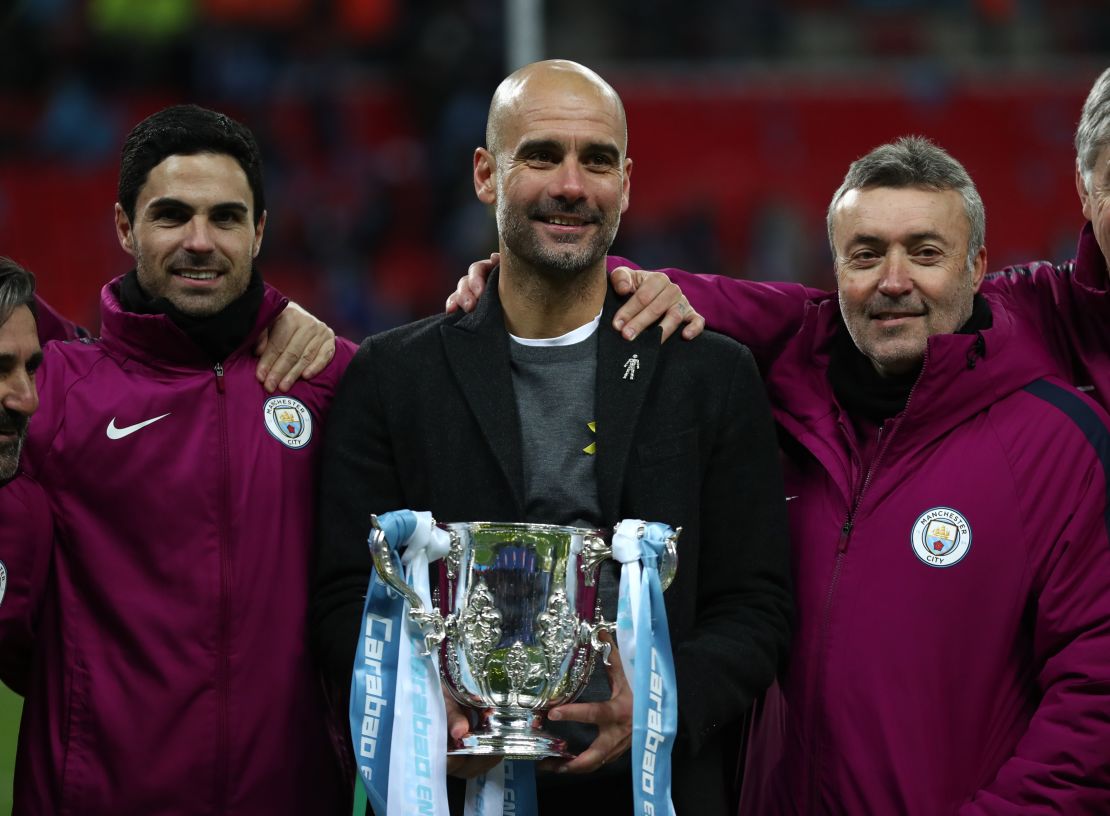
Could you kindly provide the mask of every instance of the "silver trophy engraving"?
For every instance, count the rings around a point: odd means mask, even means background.
[[[375,516],[372,520],[371,550],[378,575],[410,602],[410,620],[422,630],[426,650],[439,649],[442,681],[459,704],[479,711],[479,724],[450,755],[500,755],[511,758],[536,760],[547,757],[569,757],[563,740],[542,730],[547,710],[573,700],[583,691],[598,654],[607,664],[611,644],[600,639],[601,631],[613,632],[613,624],[601,618],[596,582],[599,565],[612,555],[606,532],[581,528],[521,523],[468,522],[437,525],[451,535],[450,553],[432,566],[434,610],[425,609],[418,596],[405,584]],[[659,570],[664,589],[671,583],[677,566],[677,531],[667,542]]]

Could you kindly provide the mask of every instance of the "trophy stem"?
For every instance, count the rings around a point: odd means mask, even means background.
[[[450,756],[466,756],[500,755],[510,759],[537,760],[551,757],[568,759],[574,756],[566,751],[566,741],[543,730],[544,712],[517,707],[483,708],[479,726],[460,740],[460,747],[447,751]]]

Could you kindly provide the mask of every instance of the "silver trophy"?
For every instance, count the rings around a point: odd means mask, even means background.
[[[604,531],[542,524],[469,522],[436,525],[450,533],[450,553],[433,566],[433,610],[427,610],[400,574],[388,543],[373,516],[371,549],[378,576],[410,601],[410,619],[422,629],[427,650],[439,649],[442,679],[459,704],[480,711],[479,724],[450,755],[496,755],[533,761],[547,757],[568,757],[565,741],[542,730],[547,710],[576,699],[586,685],[598,654],[608,666],[610,643],[599,639],[601,631],[613,632],[613,625],[601,617],[596,580],[600,563],[613,555]],[[671,583],[677,566],[677,531],[668,541],[659,568],[663,589]]]

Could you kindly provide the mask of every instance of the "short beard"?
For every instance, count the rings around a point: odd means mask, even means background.
[[[135,251],[136,272],[139,280],[139,287],[148,298],[165,300],[180,312],[191,317],[203,318],[219,313],[244,293],[240,292],[226,302],[204,299],[200,299],[195,303],[189,301],[177,302],[166,292],[147,291],[149,287],[143,285],[144,278],[157,277],[157,272],[147,276],[142,270],[146,270],[145,259],[141,244],[136,242]],[[170,262],[181,268],[189,268],[194,265],[188,253],[172,258]],[[231,270],[226,262],[221,262],[219,266],[224,274],[228,274]]]
[[[22,448],[27,434],[28,417],[21,414],[4,409],[0,409],[0,427],[15,431],[16,435],[13,440],[0,442],[0,481],[5,481],[12,478],[18,470]]]
[[[511,210],[502,203],[506,201],[505,195],[498,199],[498,216],[499,233],[507,248],[536,273],[554,282],[572,279],[589,270],[603,260],[615,236],[620,220],[608,217],[603,212],[576,205],[564,207],[531,208],[527,211]],[[533,228],[535,218],[560,213],[584,217],[599,225],[593,236],[583,241],[571,235],[556,242],[567,245],[563,251],[548,246],[538,239]]]
[[[15,441],[0,443],[0,481],[6,481],[12,478],[18,470],[24,438],[20,436]]]

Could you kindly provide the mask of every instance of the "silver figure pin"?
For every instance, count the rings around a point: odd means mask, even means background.
[[[633,356],[628,359],[624,365],[624,374],[622,379],[634,380],[635,375],[639,368],[640,362],[638,358],[638,354],[633,354]]]

